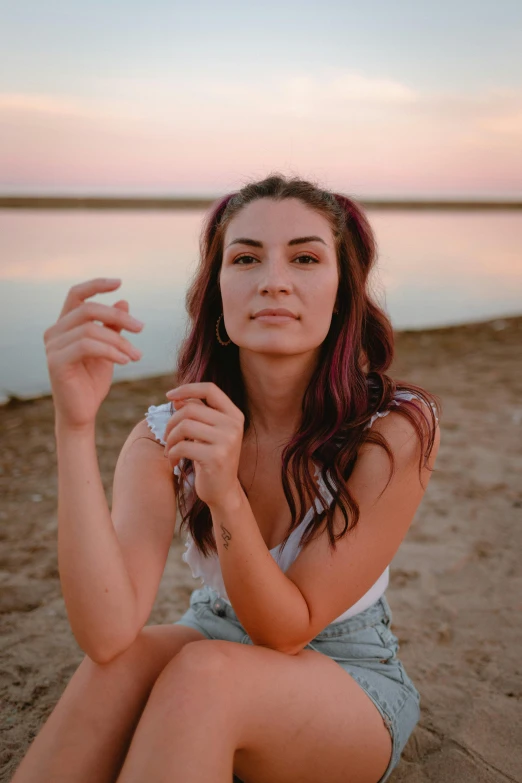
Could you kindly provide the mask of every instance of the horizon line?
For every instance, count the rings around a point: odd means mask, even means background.
[[[0,209],[204,209],[225,196],[224,194],[213,196],[161,196],[157,195],[145,196],[69,195],[21,195],[0,193]],[[372,197],[358,197],[348,196],[365,208],[382,209],[522,209],[522,199],[467,198],[424,198],[410,197],[404,198]]]

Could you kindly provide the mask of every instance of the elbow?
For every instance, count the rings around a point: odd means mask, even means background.
[[[307,627],[305,633],[300,633],[300,640],[296,642],[295,638],[292,640],[287,639],[285,644],[278,646],[279,651],[289,655],[296,655],[304,649],[314,637],[314,634],[310,635],[311,628]]]
[[[303,649],[307,646],[309,639],[297,643],[286,640],[286,643],[282,644],[275,644],[271,648],[288,655],[297,655]]]
[[[284,644],[279,644],[275,646],[275,649],[289,655],[296,655],[303,650],[314,637],[314,634],[310,635],[310,627],[308,626],[305,631],[301,630],[300,637],[300,641],[295,642],[295,636],[293,640],[286,639]],[[303,636],[305,636],[304,641]]]
[[[125,629],[123,626],[112,629],[114,633],[99,633],[95,636],[92,634],[86,634],[84,625],[81,629],[78,627],[74,628],[71,623],[73,634],[79,646],[88,658],[89,658],[95,663],[102,665],[109,663],[126,651],[133,645],[140,635],[143,627],[134,623],[128,623]]]
[[[306,609],[300,614],[295,612],[292,618],[292,623],[287,623],[276,628],[272,627],[271,638],[257,639],[250,634],[253,644],[258,645],[265,646],[288,655],[296,655],[314,638],[315,634],[311,633],[310,614],[308,606],[303,596],[303,602]]]
[[[98,665],[105,665],[112,662],[114,660],[129,649],[135,642],[138,635],[132,637],[131,639],[121,640],[119,644],[108,645],[104,647],[99,645],[94,647],[83,645],[82,649],[88,658]]]
[[[86,657],[90,659],[94,663],[98,665],[104,665],[111,662],[115,656],[111,656],[103,654],[96,652],[88,652],[84,650]]]
[[[288,655],[296,655],[302,651],[306,646],[309,642],[304,642],[299,644],[292,647],[287,647],[286,649],[282,650],[281,651]]]
[[[132,645],[131,644],[123,646],[116,650],[104,650],[84,651],[86,655],[90,660],[99,665],[105,665],[110,663],[127,650]]]
[[[306,641],[304,644],[294,645],[285,644],[278,642],[274,642],[270,643],[258,641],[252,638],[252,644],[255,646],[261,646],[286,654],[290,655],[294,655],[298,653],[306,645]]]

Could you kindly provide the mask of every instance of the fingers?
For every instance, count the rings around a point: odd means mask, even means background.
[[[120,300],[115,303],[114,303],[113,307],[119,309],[123,312],[129,313],[129,306],[127,301],[125,300]],[[121,331],[121,329],[116,327],[115,325],[109,325],[108,328],[119,331]]]
[[[195,383],[185,384],[178,387],[174,390],[168,392],[166,396],[172,401],[175,408],[177,400],[192,397],[196,397],[205,401],[211,407],[229,416],[233,419],[243,421],[245,416],[240,409],[236,406],[224,391],[213,382],[193,382]]]
[[[84,322],[91,320],[96,320],[100,321],[109,327],[114,327],[120,330],[124,328],[130,331],[140,331],[143,327],[143,322],[136,319],[124,310],[114,307],[91,301],[92,302],[84,302],[64,316],[57,322],[55,331],[63,331]]]
[[[195,461],[204,461],[208,454],[209,445],[205,443],[186,441],[183,441],[183,455],[178,457],[171,451],[169,454],[169,462],[173,467],[179,463],[180,459],[187,459]]]
[[[64,315],[53,325],[44,332],[44,340],[46,344],[56,336],[71,330],[75,327],[93,321],[101,321],[109,329],[118,332],[124,329],[139,333],[145,324],[132,316],[122,307],[110,306],[95,302],[83,302],[74,309]]]
[[[122,328],[138,333],[145,325],[130,315],[128,301],[119,299],[112,307],[85,299],[89,296],[119,287],[121,280],[112,280],[101,278],[96,278],[71,287],[67,296],[58,321],[44,332],[44,340],[50,364],[55,363],[59,352],[60,362],[78,361],[89,356],[102,357],[120,363],[141,359],[142,354],[132,343],[120,334]]]
[[[113,345],[105,341],[88,338],[82,338],[78,339],[71,339],[66,345],[59,349],[54,349],[48,350],[48,364],[51,371],[54,367],[55,363],[60,365],[69,364],[73,364],[89,357],[99,357],[104,358],[116,363],[124,364],[129,361],[129,356],[119,350]]]
[[[164,435],[164,440],[167,441],[168,437],[173,429],[183,421],[194,420],[201,422],[207,425],[216,426],[216,411],[202,403],[201,400],[192,400],[189,402],[184,400],[183,404],[178,403],[183,410],[183,417],[177,416],[177,411],[172,415],[167,423]]]
[[[178,410],[183,406],[185,406],[190,403],[193,404],[202,406],[207,407],[203,401],[197,398],[183,398],[185,399],[180,399],[176,401],[176,405],[174,406]]]
[[[113,290],[121,285],[121,279],[101,278],[95,278],[75,285],[70,288],[59,316],[61,318],[68,313],[80,305],[87,298],[96,294],[106,292]]]
[[[170,444],[168,438],[164,437],[166,441],[165,454],[178,443],[182,441],[195,441],[210,444],[216,443],[217,437],[215,427],[198,421],[188,419],[184,419],[178,425],[175,433],[172,437]],[[175,442],[171,441],[175,437]]]
[[[94,322],[90,321],[56,335],[47,341],[47,350],[48,354],[57,352],[69,347],[73,343],[82,343],[87,352],[92,347],[93,341],[104,343],[110,348],[115,349],[116,353],[109,350],[107,354],[97,353],[93,355],[110,357],[114,356],[121,360],[121,354],[126,361],[130,359],[137,360],[141,358],[142,354],[134,345],[117,331],[110,328],[106,328]],[[91,355],[85,351],[84,356]]]

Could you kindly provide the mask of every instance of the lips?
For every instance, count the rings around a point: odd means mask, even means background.
[[[261,310],[254,314],[254,318],[261,316],[286,316],[294,318],[298,317],[294,313],[284,308],[277,308],[275,309],[265,309]]]

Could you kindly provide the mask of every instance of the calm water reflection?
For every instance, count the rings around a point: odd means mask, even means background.
[[[130,338],[145,353],[139,363],[115,368],[114,380],[167,372],[173,367],[177,348],[185,327],[184,296],[188,282],[195,269],[203,211],[142,212],[0,211],[0,336],[1,364],[0,399],[5,400],[7,392],[27,396],[50,391],[42,332],[56,320],[70,285],[97,276],[122,277],[122,286],[114,294],[98,296],[96,300],[110,305],[120,298],[128,299],[132,313],[146,322],[143,332]],[[454,212],[368,211],[379,245],[379,262],[371,285],[379,302],[389,314],[396,329],[417,328],[459,323],[522,313],[522,212]]]

